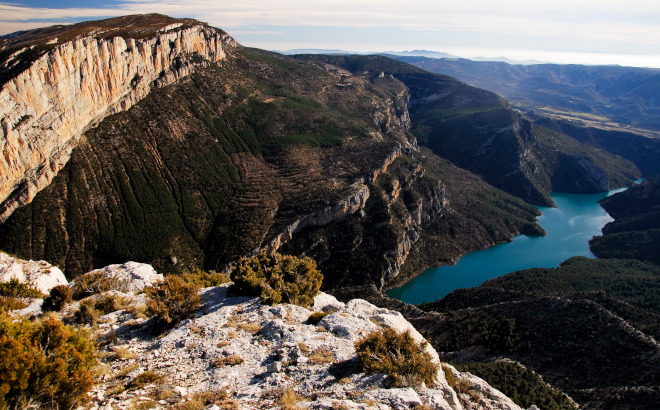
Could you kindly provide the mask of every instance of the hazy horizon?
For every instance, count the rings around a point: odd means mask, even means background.
[[[195,18],[225,30],[243,45],[271,50],[312,49],[338,49],[356,52],[375,52],[421,50],[443,52],[465,58],[484,57],[488,58],[503,57],[517,61],[536,61],[570,64],[613,65],[660,68],[660,2],[633,0],[624,3],[612,0],[555,0],[552,4],[515,0],[503,0],[484,3],[476,0],[415,0],[405,4],[390,0],[343,0],[308,2],[300,0],[284,0],[265,2],[261,0],[244,0],[239,4],[222,0],[70,0],[57,2],[48,0],[19,0],[4,2],[0,0],[0,35],[33,28],[125,15],[156,12],[176,17]]]

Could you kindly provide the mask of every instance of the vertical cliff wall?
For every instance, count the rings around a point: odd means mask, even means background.
[[[116,37],[108,39],[98,38],[92,32],[57,46],[34,61],[30,67],[5,84],[0,93],[0,223],[4,222],[17,207],[29,203],[40,189],[45,187],[66,163],[81,134],[87,129],[109,115],[126,110],[145,97],[153,87],[170,84],[192,72],[196,65],[226,59],[228,51],[236,47],[235,40],[220,31],[200,24],[189,26],[178,23],[164,26],[151,38],[138,40],[130,38]],[[11,64],[22,57],[20,51],[3,64]]]

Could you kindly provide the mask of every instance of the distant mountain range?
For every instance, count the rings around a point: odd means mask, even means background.
[[[305,54],[347,55],[374,55],[412,57],[443,58],[462,58],[448,53],[428,50],[394,51],[378,51],[361,52],[337,49],[311,49],[294,49],[282,51],[280,50],[273,50],[286,55]],[[535,60],[514,60],[503,56],[499,57],[490,57],[477,56],[469,59],[473,61],[494,61],[505,62],[511,64],[540,64],[546,62]]]
[[[499,62],[476,61],[461,59],[395,56],[400,60],[432,72],[451,76],[473,85],[493,91],[526,109],[532,109],[546,115],[584,125],[619,131],[631,131],[650,136],[660,136],[660,69],[608,66],[562,65],[553,64],[515,65]]]

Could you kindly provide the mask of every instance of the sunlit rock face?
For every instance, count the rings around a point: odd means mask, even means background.
[[[228,49],[236,47],[235,40],[220,31],[200,24],[185,28],[179,23],[163,26],[154,37],[139,40],[119,37],[107,39],[95,38],[95,31],[57,46],[33,62],[29,68],[4,84],[0,94],[0,222],[4,222],[17,207],[29,203],[40,189],[45,187],[65,164],[83,132],[109,115],[126,110],[149,94],[151,88],[168,85],[190,74],[198,64],[216,63],[226,58]],[[20,51],[4,62],[7,66],[22,57]]]

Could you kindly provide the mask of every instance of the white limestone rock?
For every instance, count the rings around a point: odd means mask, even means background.
[[[368,332],[387,326],[400,330],[413,328],[398,313],[377,307],[363,300],[357,300],[344,304],[334,302],[332,297],[321,294],[313,306],[314,310],[330,306],[340,309],[326,316],[320,326],[307,324],[306,319],[311,310],[287,304],[275,306],[262,305],[259,298],[230,296],[227,291],[231,284],[225,284],[218,287],[203,289],[201,293],[203,307],[195,317],[184,321],[161,337],[125,325],[115,333],[118,345],[135,353],[136,358],[113,362],[113,374],[117,373],[130,366],[137,368],[128,375],[127,383],[143,371],[153,371],[166,377],[166,387],[176,392],[181,401],[199,392],[225,390],[230,392],[241,408],[272,408],[277,406],[273,392],[285,388],[291,388],[304,397],[317,399],[298,403],[299,407],[314,409],[344,408],[353,409],[407,409],[422,405],[435,409],[461,410],[474,407],[462,406],[457,395],[446,383],[443,371],[439,371],[440,380],[432,386],[415,390],[411,388],[388,389],[386,375],[360,373],[356,365],[355,341]],[[518,409],[479,382],[485,403],[499,405],[503,409]],[[131,396],[108,397],[108,389],[112,388],[113,375],[99,382],[98,388],[119,407],[129,405]],[[103,317],[106,324],[121,323],[125,313],[112,313]],[[232,365],[217,360],[234,355],[239,356],[243,362]],[[357,398],[355,392],[365,392]],[[466,394],[464,400],[472,400]]]
[[[414,408],[423,404],[422,400],[414,389],[410,388],[394,388],[390,389],[381,389],[365,394],[365,397],[371,398],[373,400],[382,403],[388,404],[392,409],[399,410],[405,410]]]
[[[330,312],[338,310],[346,306],[345,304],[339,301],[333,296],[323,292],[320,292],[314,299],[312,307],[314,311],[326,312]]]
[[[148,95],[153,88],[170,84],[194,72],[197,66],[189,61],[188,56],[194,54],[211,63],[220,63],[237,44],[231,37],[220,31],[201,24],[165,31],[147,39],[97,38],[94,32],[81,35],[70,41],[59,44],[36,60],[24,71],[4,84],[0,90],[0,205],[0,223],[4,222],[15,209],[32,201],[37,192],[44,188],[65,165],[84,131],[107,116],[127,110]]]
[[[154,268],[150,265],[131,261],[121,264],[110,265],[103,268],[91,271],[90,274],[101,273],[104,277],[114,279],[117,284],[117,290],[126,293],[132,293],[136,294],[142,292],[145,287],[154,285],[164,279],[163,275],[156,272]]]
[[[3,252],[0,252],[0,282],[8,282],[13,279],[15,279],[22,283],[25,283],[34,288],[47,295],[53,287],[60,285],[67,285],[68,282],[61,270],[45,261],[28,261],[13,257]]]

